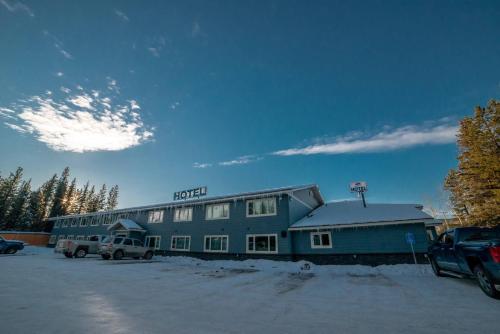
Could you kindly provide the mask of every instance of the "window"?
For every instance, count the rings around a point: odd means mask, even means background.
[[[171,250],[178,251],[189,251],[190,249],[190,245],[191,237],[189,236],[172,236],[171,245]]]
[[[229,217],[229,206],[228,202],[223,204],[218,204],[208,205],[206,208],[206,220],[224,219],[228,219]]]
[[[434,235],[432,230],[428,229],[425,231],[427,232],[427,236],[429,241],[433,241],[434,239]]]
[[[277,234],[262,234],[260,235],[247,235],[247,253],[278,253],[277,242]]]
[[[76,227],[78,224],[78,218],[75,218],[71,219],[71,227]]]
[[[123,239],[122,237],[116,237],[115,239],[114,237],[113,244],[121,244],[121,243]]]
[[[247,202],[247,217],[252,217],[267,216],[276,215],[276,197],[268,198],[249,200]]]
[[[59,228],[60,226],[60,222],[59,221],[55,221],[53,227],[54,228]]]
[[[61,235],[58,236],[57,240],[61,240],[65,238],[65,236],[61,234]]]
[[[133,245],[137,247],[143,247],[143,245],[142,241],[134,239],[133,241]]]
[[[331,232],[311,232],[311,248],[332,248],[331,236]]]
[[[216,235],[212,236],[205,236],[204,243],[204,251],[207,252],[228,252],[228,236],[226,235]]]
[[[127,245],[131,246],[133,244],[131,239],[125,239],[123,243],[123,245]]]
[[[57,239],[57,236],[55,235],[51,235],[49,239],[49,242],[47,243],[51,244],[55,244]]]
[[[90,225],[93,226],[98,226],[100,222],[99,223],[100,217],[98,216],[93,216],[95,217],[90,217]]]
[[[176,208],[174,212],[174,222],[189,221],[193,220],[192,219],[192,214],[193,208],[191,207],[188,207],[184,208]]]
[[[146,236],[145,241],[145,246],[153,249],[158,250],[160,249],[161,237],[159,236]]]
[[[74,240],[74,235],[67,235],[66,239],[69,240]]]
[[[87,217],[83,217],[81,218],[80,219],[80,227],[84,227],[88,226],[88,219]]]
[[[85,236],[81,235],[77,235],[79,236],[76,236],[76,240],[85,240]]]
[[[61,227],[65,228],[69,226],[69,220],[63,220],[61,226]]]
[[[158,211],[153,211],[149,212],[148,221],[148,223],[162,223],[163,221],[163,217],[164,211],[162,210],[156,210]]]

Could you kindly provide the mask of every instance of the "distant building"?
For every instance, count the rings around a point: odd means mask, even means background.
[[[414,248],[419,261],[424,261],[429,241],[435,236],[434,219],[422,211],[422,206],[411,204],[368,204],[365,208],[360,201],[352,201],[325,203],[316,184],[281,188],[209,198],[197,199],[102,212],[50,218],[55,223],[48,246],[54,246],[58,239],[84,239],[93,235],[112,234],[140,239],[147,245],[155,249],[158,254],[171,255],[188,255],[206,259],[236,259],[263,258],[289,260],[305,259],[315,263],[368,264],[408,263],[413,261],[410,245],[406,243],[406,234],[411,233],[415,238]]]

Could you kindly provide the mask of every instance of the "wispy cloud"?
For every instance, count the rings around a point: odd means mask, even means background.
[[[0,4],[2,4],[8,11],[13,12],[23,12],[31,17],[35,16],[34,12],[26,5],[18,1],[14,1],[0,0]]]
[[[205,168],[211,167],[213,165],[210,163],[201,163],[195,162],[194,164],[193,162],[193,167],[196,168],[204,169]]]
[[[53,43],[54,46],[60,54],[64,56],[67,59],[73,59],[73,57],[64,47],[64,45],[62,41],[60,40],[55,36],[46,30],[44,30],[43,33],[46,37],[50,38]]]
[[[247,156],[242,156],[237,158],[233,160],[219,162],[218,165],[222,166],[226,166],[241,165],[247,164],[262,160],[264,158],[263,157],[255,155],[245,155]]]
[[[61,77],[65,75],[64,74],[63,72],[57,72],[56,75],[57,77]]]
[[[317,143],[303,147],[295,147],[277,151],[271,154],[281,156],[326,154],[366,153],[390,151],[408,148],[421,145],[435,145],[452,143],[456,141],[456,136],[458,128],[457,124],[430,124],[432,125],[416,126],[413,125],[401,127],[394,129],[387,129],[370,136],[359,132],[349,135],[337,138],[330,142]]]
[[[159,58],[163,49],[166,45],[166,40],[163,36],[159,36],[161,37],[155,38],[151,41],[149,48],[148,46],[147,49],[154,57],[158,57]]]
[[[140,107],[137,101],[133,100],[123,103],[115,103],[112,98],[102,92],[95,90],[87,91],[80,86],[71,96],[71,90],[64,89],[65,96],[59,99],[55,99],[52,94],[47,94],[32,96],[8,107],[0,107],[0,117],[6,118],[5,125],[18,132],[32,135],[39,141],[57,151],[67,151],[80,153],[98,151],[118,151],[139,145],[153,138],[153,128],[144,125],[139,113]]]
[[[130,21],[129,20],[128,16],[123,12],[117,9],[114,10],[115,15],[116,15],[121,19],[126,22]]]

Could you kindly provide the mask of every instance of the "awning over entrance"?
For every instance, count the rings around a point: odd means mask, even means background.
[[[144,233],[147,231],[138,224],[132,220],[128,219],[125,219],[121,218],[123,219],[118,219],[115,223],[108,227],[108,231],[136,231]]]

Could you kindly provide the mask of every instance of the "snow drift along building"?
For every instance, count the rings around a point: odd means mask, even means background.
[[[406,234],[411,233],[415,240],[414,248],[419,261],[423,261],[429,241],[435,236],[434,219],[422,211],[422,206],[410,204],[369,204],[364,208],[361,201],[352,201],[325,203],[317,185],[304,185],[208,198],[191,200],[87,214],[50,218],[55,223],[48,246],[54,246],[58,239],[82,239],[99,234],[113,234],[141,239],[158,253],[169,255],[189,255],[207,259],[234,259],[263,258],[293,260],[305,259],[315,263],[370,264],[409,263],[413,261],[410,245],[405,240]]]

